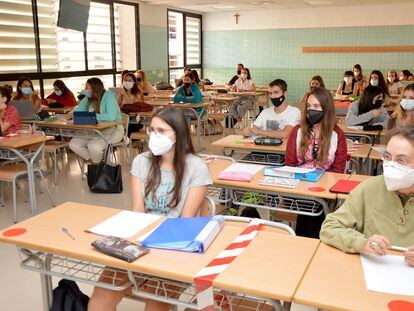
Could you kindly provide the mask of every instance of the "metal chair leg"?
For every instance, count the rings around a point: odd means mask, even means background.
[[[54,184],[57,185],[58,166],[57,154],[57,150],[55,150],[53,154],[54,170],[53,174]]]
[[[21,191],[21,194],[23,198],[25,203],[28,203],[28,200],[23,188],[20,185],[18,181],[16,181],[16,185],[17,189]]]
[[[54,201],[51,193],[48,187],[45,179],[41,171],[39,169],[39,173],[44,186],[51,202],[53,207],[57,206],[56,205]]]
[[[16,223],[17,223],[17,206],[16,189],[16,178],[14,178],[12,182],[12,186],[13,200],[13,222]]]

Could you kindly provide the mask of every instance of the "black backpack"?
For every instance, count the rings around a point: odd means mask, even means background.
[[[75,282],[69,280],[63,279],[59,281],[59,285],[53,291],[53,300],[52,304],[51,311],[87,311],[88,301],[89,303],[89,297],[81,292],[79,288]]]

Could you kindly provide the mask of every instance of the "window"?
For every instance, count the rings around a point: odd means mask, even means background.
[[[62,79],[77,91],[84,87],[85,80],[91,76],[104,77],[105,87],[112,87],[117,73],[124,69],[136,70],[139,66],[139,44],[138,5],[108,0],[101,0],[91,1],[87,31],[85,33],[57,27],[60,0],[0,0],[0,81],[15,81],[22,75],[38,81],[38,92],[43,96],[51,91],[51,85],[55,79]],[[33,12],[37,11],[37,16],[33,19]]]
[[[0,0],[0,73],[7,73],[11,72],[16,73],[30,72],[37,71],[37,63],[35,47],[33,18],[32,9],[32,5],[30,0],[21,0],[17,1],[11,0]]]
[[[174,84],[175,80],[181,78],[184,66],[188,66],[199,71],[201,74],[202,62],[202,52],[201,31],[202,19],[201,15],[171,10],[168,10],[168,59],[170,83]]]

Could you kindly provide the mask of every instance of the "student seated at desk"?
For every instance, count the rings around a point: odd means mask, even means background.
[[[344,77],[343,81],[339,84],[336,94],[340,96],[344,95],[355,96],[358,94],[358,84],[354,78],[354,75],[352,71],[345,71],[344,73]]]
[[[212,183],[209,170],[204,160],[196,155],[192,143],[189,129],[186,123],[182,109],[169,107],[158,110],[153,117],[149,130],[150,134],[149,147],[150,151],[139,155],[134,159],[131,170],[131,185],[132,211],[164,215],[170,217],[194,217],[198,215],[207,191],[207,186]],[[88,311],[115,311],[117,305],[130,290],[114,291],[96,286],[88,306]],[[170,310],[170,305],[165,303],[147,300],[145,310],[154,311]],[[126,273],[120,271],[118,277],[127,279]]]
[[[145,96],[146,95],[150,95],[155,93],[155,90],[151,83],[148,81],[146,73],[142,70],[138,70],[135,74],[137,82],[141,89]]]
[[[95,112],[98,121],[105,121],[109,122],[122,121],[120,110],[116,100],[115,95],[111,92],[106,91],[102,82],[99,78],[89,78],[86,83],[84,92],[85,96],[80,103],[73,111],[84,111]],[[106,144],[105,140],[101,138],[94,138],[90,139],[80,138],[72,138],[70,141],[69,146],[72,151],[85,160],[89,161],[90,160],[94,163],[101,163],[103,152],[105,148]],[[102,130],[102,134],[107,137],[111,136],[112,133],[111,143],[118,143],[123,139],[124,131],[122,124],[118,124],[113,134],[113,128]]]
[[[398,79],[397,72],[393,69],[391,70],[389,70],[387,74],[387,82],[386,82],[389,92],[392,97],[395,97],[400,98],[400,97],[402,94],[404,87],[400,81],[399,83],[399,77]]]
[[[389,130],[395,127],[403,126],[414,125],[414,82],[405,87],[401,101],[397,105],[387,124],[388,130]]]
[[[144,102],[144,98],[143,93],[137,82],[135,75],[131,73],[127,73],[124,77],[123,79],[122,88],[121,88],[117,97],[117,101],[121,109],[122,109],[123,105],[132,104],[134,104],[138,102]]]
[[[314,75],[310,81],[309,80],[309,85],[310,91],[315,88],[316,88],[320,87],[325,88],[325,85],[322,77],[318,75],[315,76]]]
[[[240,63],[238,63],[236,69],[236,75],[234,75],[226,85],[228,87],[230,87],[234,85],[236,81],[240,78],[241,72],[244,67],[244,65]]]
[[[372,177],[357,186],[348,196],[344,204],[336,211],[327,216],[320,233],[320,239],[325,243],[333,246],[347,253],[355,253],[372,254],[383,256],[392,245],[409,248],[404,254],[406,263],[414,267],[414,126],[396,128],[390,133],[391,137],[383,155],[383,163],[384,175]]]
[[[399,74],[399,81],[404,85],[402,86],[406,86],[414,81],[414,75],[408,70],[402,70]]]
[[[176,87],[178,88],[183,85],[184,81],[184,78],[186,74],[191,73],[191,68],[187,66],[186,65],[183,69],[184,73],[183,76],[177,81],[176,79]]]
[[[0,86],[0,120],[1,134],[4,135],[15,133],[22,128],[20,117],[18,112],[15,107],[10,105],[11,96],[11,92],[9,87],[5,86]]]
[[[200,80],[197,70],[192,70],[191,72],[194,76],[194,81],[199,87],[200,91],[204,91],[205,90],[205,86],[203,81]]]
[[[283,138],[288,138],[294,126],[300,123],[300,109],[291,106],[286,102],[287,90],[287,85],[285,81],[280,79],[277,79],[269,84],[269,96],[273,106],[265,109],[261,112],[251,127],[244,130],[244,134],[247,136],[252,133],[257,136],[264,136],[285,139]]]
[[[35,112],[39,112],[41,109],[41,104],[42,102],[40,98],[34,88],[32,81],[28,78],[23,77],[18,80],[17,85],[17,95],[12,98],[12,101],[18,101],[20,100],[31,101],[33,105]]]
[[[333,97],[330,91],[324,88],[315,88],[304,96],[304,100],[301,104],[302,110],[302,115],[300,124],[293,128],[287,143],[285,164],[289,166],[310,168],[315,169],[320,169],[331,172],[344,173],[347,157],[347,146],[344,132],[336,125],[336,117]],[[298,215],[297,220],[296,231],[296,235],[318,238],[320,227],[324,219],[324,214],[317,217]]]
[[[230,110],[230,116],[236,119],[236,123],[233,128],[243,128],[242,119],[247,112],[249,108],[251,108],[254,104],[252,96],[240,96],[234,100]],[[251,77],[250,72],[248,68],[242,68],[240,77],[231,88],[231,91],[234,91],[242,93],[245,92],[256,92],[256,87],[254,82]]]
[[[376,86],[380,88],[383,92],[384,96],[384,100],[389,98],[390,96],[389,90],[383,75],[381,71],[377,70],[373,70],[371,73],[369,83],[368,85],[372,86]]]
[[[184,83],[183,85],[179,87],[173,99],[174,103],[181,103],[201,104],[203,99],[202,100],[202,95],[200,90],[198,86],[195,82],[195,78],[192,72],[185,74],[183,79]],[[191,120],[197,120],[197,116],[192,112],[186,112],[187,122],[191,122]],[[203,116],[206,110],[205,108],[196,108],[197,112],[202,116]]]
[[[43,105],[48,106],[52,104],[60,104],[64,106],[62,107],[74,107],[78,104],[73,94],[68,88],[62,80],[55,80],[53,84],[54,92],[52,93],[43,100]]]
[[[367,80],[365,76],[364,76],[362,72],[362,68],[360,64],[355,64],[353,68],[353,72],[355,81],[357,82],[358,88],[358,92],[357,96],[360,96],[367,85]]]
[[[388,119],[388,115],[386,110],[383,105],[383,100],[385,96],[382,89],[378,87],[374,86],[368,86],[362,94],[360,99],[354,102],[349,106],[348,111],[346,117],[346,124],[349,126],[366,126],[370,127],[374,126],[378,126],[378,129],[382,129],[386,128],[387,123]]]

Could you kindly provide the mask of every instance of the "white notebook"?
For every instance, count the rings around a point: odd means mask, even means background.
[[[300,181],[299,179],[283,178],[266,176],[261,180],[259,184],[263,186],[276,187],[278,187],[292,189],[296,188]]]

